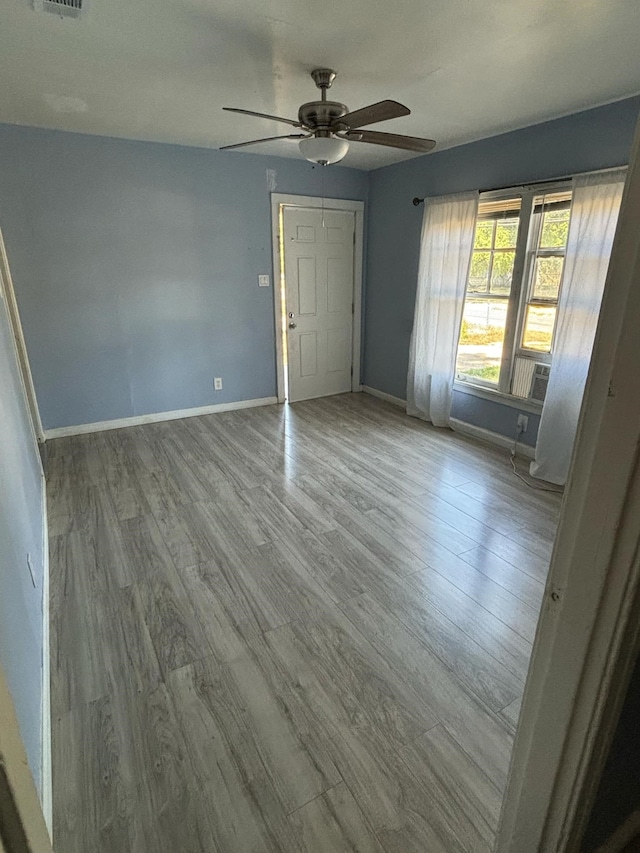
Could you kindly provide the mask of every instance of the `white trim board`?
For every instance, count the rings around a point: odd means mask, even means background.
[[[505,449],[512,450],[514,445],[514,439],[457,419],[451,417],[450,424],[452,430],[468,436]],[[517,448],[518,454],[532,460],[535,454],[535,448],[521,442],[518,442]]]
[[[207,406],[142,415],[93,423],[56,428],[45,430],[45,436],[47,440],[63,437],[130,427],[146,424],[224,412],[277,404],[277,397],[266,397],[211,405]]]
[[[406,400],[394,396],[369,386],[363,385],[361,390],[365,393],[399,407],[406,409]]]
[[[50,838],[53,838],[53,801],[52,778],[52,739],[50,673],[50,583],[46,481],[42,474],[43,566],[42,609],[43,638],[42,667],[41,722],[41,797],[43,814]]]
[[[274,321],[276,344],[277,381],[277,402],[285,403],[284,356],[282,345],[281,280],[280,270],[279,215],[281,206],[292,206],[350,211],[354,213],[355,221],[353,321],[352,370],[352,392],[360,392],[362,317],[363,266],[364,240],[364,201],[328,198],[276,193],[271,193],[271,200],[273,280]]]
[[[28,411],[30,424],[36,445],[44,440],[44,433],[41,421],[27,350],[9,264],[2,232],[0,230],[0,299],[4,295],[7,307],[8,318],[13,331],[15,352]]]

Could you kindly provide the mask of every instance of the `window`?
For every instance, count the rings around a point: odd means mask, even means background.
[[[571,194],[569,189],[555,189],[545,193],[524,190],[519,195],[512,191],[501,197],[482,197],[480,201],[457,356],[456,373],[458,380],[522,397],[528,397],[536,365],[541,362],[551,364],[557,304],[561,285],[569,223]]]
[[[524,311],[520,347],[523,351],[551,353],[557,305],[564,264],[564,259],[568,233],[570,208],[570,192],[545,195],[534,198],[527,267],[528,273],[525,277],[528,281],[526,304]]]

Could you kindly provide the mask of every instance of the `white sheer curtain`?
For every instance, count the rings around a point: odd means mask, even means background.
[[[558,313],[549,383],[543,408],[534,461],[530,469],[533,476],[558,484],[566,482],[596,330],[601,302],[626,174],[626,169],[574,177],[571,214],[563,280],[558,306]]]
[[[457,349],[477,214],[479,192],[461,194],[425,199],[418,281],[407,385],[407,414],[433,422],[434,426],[445,427],[449,422]]]

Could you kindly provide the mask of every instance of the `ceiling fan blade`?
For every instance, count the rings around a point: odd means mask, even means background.
[[[223,107],[222,110],[238,113],[285,123],[295,127],[302,127],[301,123],[297,121],[285,118],[243,109]]]
[[[239,143],[223,146],[221,146],[219,150],[225,150],[239,148],[252,145],[259,143],[276,140],[285,139],[300,139],[307,138],[310,134],[291,134],[289,135],[277,136],[257,139],[255,140]]]
[[[356,141],[387,146],[421,153],[425,153],[433,149],[436,144],[435,140],[414,137],[410,136],[364,130],[354,130],[345,132],[344,136],[350,141]]]
[[[349,113],[335,120],[335,124],[345,124],[352,129],[391,119],[409,115],[411,111],[405,106],[393,100],[385,100]]]

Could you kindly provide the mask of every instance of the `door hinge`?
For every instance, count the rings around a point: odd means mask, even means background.
[[[356,235],[354,230],[352,237],[352,241],[354,246],[356,245]]]
[[[353,376],[353,367],[351,367],[350,374],[352,378]]]
[[[355,313],[355,304],[356,303],[352,302],[352,315],[356,314]]]

